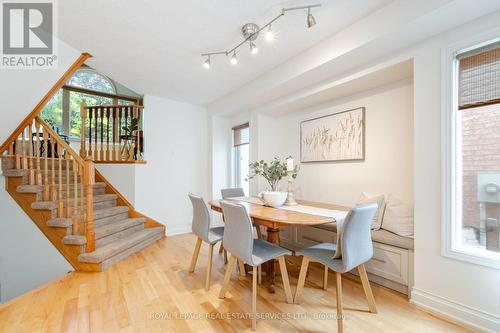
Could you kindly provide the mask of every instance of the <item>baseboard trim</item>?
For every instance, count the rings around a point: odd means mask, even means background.
[[[167,237],[184,234],[191,233],[192,231],[192,230],[191,226],[187,226],[173,229],[167,227],[168,233],[167,232]]]
[[[460,323],[462,325],[474,329],[486,332],[500,332],[500,317],[496,315],[479,310],[450,300],[443,297],[437,296],[422,290],[413,287],[410,302],[418,307],[454,322]]]

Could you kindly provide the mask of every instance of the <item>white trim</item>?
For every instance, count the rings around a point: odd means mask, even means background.
[[[450,300],[446,298],[434,295],[425,291],[413,288],[411,295],[410,303],[414,304],[426,310],[445,317],[453,321],[461,323],[472,328],[487,332],[500,332],[500,317],[494,314],[488,313]]]
[[[475,251],[462,248],[455,243],[461,233],[461,228],[457,228],[455,221],[461,220],[461,203],[457,200],[461,195],[460,177],[461,173],[460,167],[461,163],[457,163],[460,156],[456,148],[460,146],[461,137],[457,123],[457,111],[458,107],[457,94],[457,80],[455,80],[457,69],[456,54],[485,43],[485,41],[492,41],[500,37],[500,29],[496,29],[465,40],[442,49],[442,54],[441,117],[442,135],[441,139],[442,159],[442,168],[441,172],[442,180],[442,200],[441,209],[442,219],[441,242],[441,253],[445,257],[494,268],[500,269],[500,254],[488,253],[492,251]]]

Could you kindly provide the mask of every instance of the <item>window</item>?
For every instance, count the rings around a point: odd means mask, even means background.
[[[90,69],[80,69],[71,77],[67,84],[74,87],[78,87],[90,90],[102,92],[106,93],[115,94],[117,90],[111,80],[104,76]]]
[[[246,179],[249,173],[249,138],[250,136],[249,125],[248,123],[233,128],[233,140],[234,152],[233,156],[234,160],[234,186],[243,188],[246,195],[250,194],[249,193],[249,183]]]
[[[41,111],[41,118],[54,128],[57,133],[66,135],[72,138],[79,138],[81,131],[81,122],[80,107],[84,98],[88,106],[99,105],[122,105],[139,104],[138,98],[128,96],[122,96],[117,94],[116,87],[113,81],[89,68],[84,68],[78,70],[68,81],[66,85],[60,89]]]
[[[448,238],[445,254],[456,254],[462,259],[500,268],[500,41],[455,52],[453,62],[453,71],[452,94],[454,102],[450,105],[451,113],[448,113],[450,126],[447,148],[449,170],[444,171],[448,174],[449,183],[447,199],[449,213],[447,218],[448,227],[446,231]]]

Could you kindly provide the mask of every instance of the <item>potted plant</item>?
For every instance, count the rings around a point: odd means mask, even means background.
[[[282,178],[288,175],[286,160],[282,161],[279,157],[276,157],[269,163],[263,160],[254,162],[249,165],[250,173],[246,179],[252,179],[258,176],[262,176],[268,183],[271,190],[259,193],[259,198],[267,205],[274,207],[281,206],[285,202],[288,193],[286,192],[279,191],[278,185]],[[292,173],[292,177],[296,178],[298,170],[296,167]]]

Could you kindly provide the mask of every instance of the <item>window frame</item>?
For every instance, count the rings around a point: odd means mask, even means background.
[[[240,166],[241,164],[241,160],[240,147],[244,146],[248,146],[248,153],[250,159],[250,141],[251,143],[250,135],[251,131],[250,130],[250,126],[249,122],[245,122],[245,123],[232,127],[231,136],[232,142],[231,146],[232,168],[232,177],[231,181],[232,187],[240,187],[244,188],[243,184],[238,184],[241,177],[241,170]],[[248,143],[237,145],[235,145],[234,134],[235,130],[240,130],[243,128],[248,128],[249,134],[249,138]],[[248,186],[248,191],[250,191],[250,186]]]
[[[500,40],[500,28],[495,30],[466,39],[442,49],[442,63],[441,70],[442,86],[441,127],[442,151],[441,175],[442,187],[442,202],[441,209],[442,215],[441,248],[442,256],[453,259],[483,266],[500,269],[500,253],[482,250],[467,249],[457,244],[459,229],[462,225],[461,217],[462,213],[461,191],[462,177],[460,158],[461,154],[461,133],[459,123],[460,117],[458,107],[458,65],[457,54],[462,53],[491,43]]]

